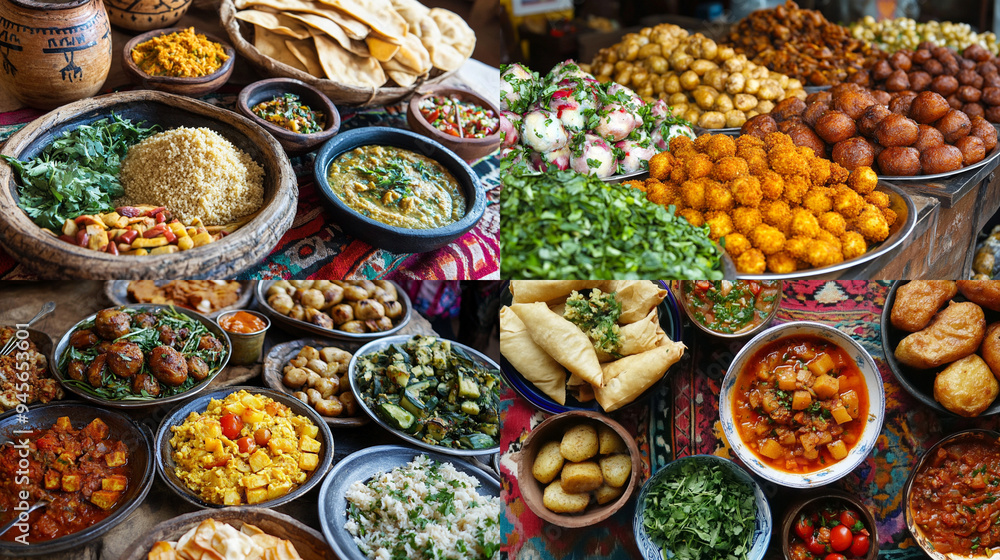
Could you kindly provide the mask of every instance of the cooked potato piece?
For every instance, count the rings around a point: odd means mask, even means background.
[[[626,454],[614,454],[600,458],[600,467],[605,482],[609,485],[616,488],[621,487],[627,483],[631,475],[632,469],[632,462],[630,456]]]
[[[937,375],[934,384],[934,397],[945,408],[956,414],[967,417],[978,416],[990,406],[1000,391],[1000,385],[985,361],[975,353],[951,364]]]
[[[845,406],[839,405],[830,410],[831,416],[838,424],[843,424],[849,422],[853,419],[847,410]]]
[[[831,454],[835,460],[840,460],[847,456],[847,451],[845,443],[841,440],[838,440],[827,445],[828,450]]]
[[[586,493],[566,493],[562,487],[560,480],[555,480],[545,488],[543,495],[543,505],[548,509],[556,513],[579,513],[585,510],[590,501],[590,495]]]
[[[986,333],[979,349],[979,353],[988,366],[996,377],[1000,380],[1000,322],[989,324],[986,330]]]
[[[797,411],[807,409],[812,403],[812,398],[810,392],[803,390],[795,390],[793,394],[792,409]]]
[[[977,304],[995,311],[1000,311],[1000,281],[990,280],[961,280],[957,282],[958,290],[969,300]]]
[[[564,463],[564,459],[560,451],[560,443],[556,441],[545,443],[539,451],[532,466],[532,473],[536,480],[546,485],[553,480],[559,475]]]
[[[615,430],[605,425],[601,425],[598,429],[599,439],[599,452],[602,456],[614,453],[627,453],[628,451],[625,443]]]
[[[809,361],[807,366],[814,375],[821,376],[828,373],[836,367],[831,356],[824,353]]]
[[[617,488],[610,486],[606,483],[600,486],[594,493],[596,500],[599,505],[603,505],[612,502],[624,493],[624,488]]]
[[[564,464],[560,477],[563,490],[570,493],[580,493],[589,492],[599,487],[604,481],[602,474],[602,469],[595,461],[586,461],[578,463],[568,463]]]
[[[761,444],[760,453],[765,456],[772,459],[778,459],[784,456],[785,450],[778,442],[772,439],[766,439]]]
[[[835,396],[839,391],[839,380],[836,378],[825,374],[820,376],[814,381],[813,390],[818,398],[825,399]]]
[[[924,369],[934,368],[963,358],[975,352],[984,338],[985,330],[985,317],[981,307],[971,302],[953,303],[936,315],[928,327],[918,332],[908,335],[896,346],[895,358],[907,366]]]
[[[580,462],[591,458],[598,454],[599,448],[597,433],[594,427],[588,424],[581,424],[572,427],[565,432],[560,445],[560,451],[562,455],[566,460],[574,462]]]
[[[891,323],[897,328],[910,332],[916,332],[926,327],[929,323],[938,309],[957,294],[958,288],[956,282],[943,280],[939,281],[931,281],[915,280],[901,286],[897,290],[890,317]]]

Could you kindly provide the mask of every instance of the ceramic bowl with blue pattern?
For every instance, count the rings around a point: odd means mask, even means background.
[[[871,452],[880,433],[885,413],[885,396],[882,377],[871,355],[849,335],[829,325],[802,321],[782,324],[771,328],[756,336],[738,352],[722,383],[719,408],[720,418],[725,436],[735,454],[750,471],[767,480],[786,487],[801,488],[819,487],[833,482],[845,476],[856,468]],[[750,361],[764,346],[781,339],[801,336],[813,336],[833,344],[846,352],[853,360],[863,376],[867,391],[868,413],[860,439],[849,451],[846,457],[820,470],[808,473],[796,473],[779,470],[767,464],[742,439],[736,427],[732,408],[739,375],[745,368],[754,366]]]
[[[692,463],[702,468],[719,465],[731,480],[752,488],[754,496],[755,518],[753,533],[750,542],[750,549],[746,560],[761,560],[766,553],[771,536],[773,522],[769,504],[760,486],[743,468],[731,461],[714,455],[695,455],[681,458],[673,461],[651,476],[642,487],[637,499],[636,513],[633,519],[633,526],[637,547],[645,560],[659,560],[673,558],[673,551],[666,550],[652,541],[645,528],[645,514],[648,504],[648,498],[650,491],[678,474],[686,464]]]

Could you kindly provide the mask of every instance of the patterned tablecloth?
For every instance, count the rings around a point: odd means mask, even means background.
[[[903,487],[917,458],[944,435],[972,427],[998,429],[998,418],[974,419],[944,418],[909,395],[895,379],[886,362],[881,342],[880,317],[889,288],[887,282],[841,282],[804,281],[785,284],[784,299],[774,322],[805,320],[829,324],[856,338],[875,359],[884,381],[887,408],[882,432],[871,455],[851,474],[832,485],[860,497],[877,519],[881,559],[904,560],[926,558],[907,531],[903,517]],[[687,323],[683,338],[688,350],[683,359],[668,372],[669,379],[646,405],[632,407],[612,416],[638,437],[645,469],[642,480],[676,457],[708,453],[729,457],[729,449],[723,439],[718,411],[719,389],[727,368],[742,344],[712,338]],[[573,530],[558,528],[542,521],[525,507],[515,482],[516,466],[511,457],[532,427],[546,417],[509,389],[504,396],[502,449],[508,450],[501,459],[507,514],[501,521],[508,536],[507,549],[512,559],[525,560],[641,558],[635,545],[631,527],[634,511],[634,500],[610,519],[595,527]],[[758,479],[770,501],[777,528],[785,510],[802,492],[781,487]],[[780,536],[773,533],[768,558],[781,558]]]
[[[484,159],[473,166],[487,192],[487,208],[483,218],[474,229],[446,247],[433,252],[417,254],[397,254],[373,247],[344,233],[338,228],[326,203],[313,181],[314,152],[291,160],[300,186],[298,206],[294,223],[267,258],[244,272],[240,278],[377,278],[400,279],[474,279],[499,278],[499,212],[497,204],[500,183],[498,170],[499,158],[495,156]],[[342,131],[360,127],[377,126],[407,128],[405,104],[399,104],[386,107],[360,110],[341,109]],[[25,124],[44,114],[31,108],[0,114],[0,140],[5,140]],[[31,279],[33,275],[0,248],[0,279]],[[204,101],[230,109],[235,108],[239,87],[225,86],[220,92],[203,97]]]

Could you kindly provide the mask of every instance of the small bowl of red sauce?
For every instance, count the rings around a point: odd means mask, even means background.
[[[781,280],[755,281],[751,280],[721,281],[698,280],[673,282],[671,288],[685,313],[694,324],[703,331],[714,336],[724,338],[740,338],[749,337],[765,329],[773,320],[781,304],[783,285]]]
[[[856,497],[841,491],[831,491],[804,497],[787,510],[782,523],[782,548],[785,558],[791,560],[875,560],[878,556],[878,538],[876,522],[870,510]]]
[[[927,555],[936,560],[945,560],[953,558],[992,558],[1000,553],[1000,526],[997,522],[1000,517],[1000,432],[981,429],[972,429],[959,432],[946,437],[933,446],[918,460],[904,488],[904,512],[906,524],[914,539]]]
[[[232,346],[230,363],[234,365],[248,365],[256,363],[260,359],[267,330],[270,326],[270,321],[264,314],[249,310],[235,310],[220,314],[216,319],[217,324],[229,335]]]
[[[442,144],[467,162],[472,162],[485,157],[498,150],[502,141],[499,124],[500,111],[492,102],[477,94],[463,88],[439,87],[413,97],[408,106],[407,118],[410,129],[415,132],[428,137]]]

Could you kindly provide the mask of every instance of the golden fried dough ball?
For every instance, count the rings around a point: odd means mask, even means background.
[[[877,160],[880,170],[883,175],[899,176],[912,176],[921,173],[921,160],[920,153],[916,148],[910,147],[888,147],[877,156]],[[935,148],[929,148],[926,150],[931,150]]]
[[[784,253],[786,252],[798,260],[805,261],[808,244],[813,240],[809,238],[797,236],[793,236],[786,241]]]
[[[831,210],[833,206],[833,201],[830,195],[830,189],[826,187],[812,187],[807,192],[803,198],[802,205],[816,216]]]
[[[864,199],[869,203],[881,209],[889,208],[890,198],[887,193],[880,191],[873,191]]]
[[[1000,385],[986,362],[976,354],[972,354],[950,364],[936,376],[934,383],[934,398],[951,412],[966,417],[975,417],[987,410],[1000,391]]]
[[[706,209],[705,184],[699,180],[687,180],[681,186],[681,197],[686,207],[701,211]]]
[[[765,148],[769,153],[774,149],[778,147],[795,148],[794,143],[788,135],[775,131],[765,134],[764,139]]]
[[[710,230],[709,236],[714,242],[722,237],[728,235],[734,231],[732,220],[728,214],[720,211],[712,211],[705,214],[705,224],[709,226]]]
[[[855,169],[859,167],[870,166],[874,163],[876,154],[874,146],[866,139],[860,136],[855,136],[838,142],[831,151],[831,158],[837,163],[849,170]]]
[[[842,262],[844,256],[834,246],[827,242],[819,240],[812,240],[807,244],[806,251],[806,261],[813,267],[818,268],[828,266]]]
[[[834,210],[843,216],[847,219],[853,218],[859,215],[864,208],[865,203],[862,197],[856,192],[845,186],[837,189],[834,196]]]
[[[969,300],[982,306],[996,311],[1000,311],[1000,281],[990,280],[959,280],[957,283],[958,290]]]
[[[783,194],[783,198],[791,203],[797,204],[801,203],[802,199],[811,187],[809,180],[803,175],[794,175],[785,177]]]
[[[706,144],[704,151],[712,160],[714,163],[725,157],[731,157],[736,155],[736,143],[732,136],[722,134],[716,134],[712,135],[708,135],[709,139]]]
[[[952,302],[946,308],[937,313],[927,327],[904,338],[897,346],[894,353],[897,360],[912,367],[923,369],[934,368],[965,357],[975,352],[984,338],[986,325],[984,312],[980,306],[971,302]]]
[[[741,206],[734,209],[731,214],[735,230],[745,235],[749,235],[752,231],[762,223],[762,217],[760,211],[757,207],[751,207]]]
[[[887,238],[889,233],[889,225],[885,218],[878,208],[872,205],[867,205],[863,211],[853,220],[852,224],[855,229],[864,236],[866,240],[874,242],[880,242]]]
[[[817,217],[819,226],[824,230],[838,237],[842,236],[846,231],[846,221],[843,216],[835,212],[826,212]]]
[[[792,219],[792,212],[788,203],[782,199],[775,201],[765,201],[760,206],[761,213],[763,222],[780,230],[789,227]]]
[[[753,155],[746,159],[747,164],[750,174],[759,177],[770,170],[770,166],[767,159],[766,155]]]
[[[707,210],[726,211],[731,210],[734,206],[734,199],[733,195],[727,187],[722,184],[715,181],[710,181],[707,185],[705,191],[705,202]]]
[[[784,179],[777,173],[769,170],[763,173],[759,178],[760,184],[764,199],[771,200],[778,200],[782,196],[784,188]]]
[[[816,121],[815,128],[815,133],[825,141],[831,144],[835,144],[855,135],[857,131],[855,120],[843,112],[836,110],[828,111]]]
[[[792,211],[792,217],[790,229],[793,236],[816,237],[821,229],[815,215],[808,210],[801,208],[797,208]]]
[[[712,170],[712,178],[723,183],[731,181],[738,177],[749,173],[748,163],[743,159],[733,156],[729,156],[719,159]]]
[[[963,166],[963,153],[956,145],[943,144],[928,148],[921,154],[919,159],[922,169],[925,174],[934,174],[947,172],[959,169]]]
[[[867,244],[863,236],[859,233],[851,231],[843,234],[840,239],[841,241],[843,257],[846,259],[852,259],[863,255],[867,250]]]
[[[758,114],[745,121],[741,127],[741,135],[763,138],[768,134],[777,131],[777,124],[773,117],[768,114]]]
[[[632,180],[624,181],[622,184],[626,185],[631,188],[639,190],[644,192],[648,192],[646,185],[646,183],[655,181],[651,179],[647,179],[645,183],[641,180]]]
[[[685,208],[677,211],[677,215],[686,219],[693,227],[702,227],[705,223],[705,219],[703,215],[700,211],[689,208]]]
[[[915,280],[902,285],[897,289],[890,315],[890,321],[894,327],[909,332],[916,332],[922,330],[929,324],[938,310],[958,293],[958,286],[955,281],[945,280]]]
[[[797,259],[791,255],[786,251],[781,251],[766,257],[767,270],[776,274],[787,274],[797,271]]]
[[[781,231],[774,227],[766,224],[763,224],[751,233],[749,237],[754,247],[759,250],[765,255],[771,255],[781,250],[785,242],[785,236]]]
[[[831,161],[821,158],[815,158],[810,163],[810,180],[815,185],[823,185],[828,184],[832,174]]]
[[[684,162],[688,180],[697,179],[708,176],[712,173],[713,167],[712,161],[705,154],[697,154],[693,156],[681,158]]]
[[[730,185],[733,197],[738,205],[755,207],[758,206],[763,198],[763,194],[760,182],[756,177],[749,175],[744,175],[733,180]]]
[[[759,249],[749,249],[740,254],[735,260],[736,267],[739,272],[747,274],[761,274],[765,272],[766,268],[766,262],[764,254]]]
[[[847,181],[847,185],[856,192],[863,196],[872,192],[877,185],[878,180],[878,176],[872,168],[867,166],[857,168],[849,174]]]
[[[667,179],[677,162],[676,158],[669,151],[665,151],[655,154],[649,161],[649,167],[650,177],[663,181]]]
[[[752,248],[750,241],[742,233],[733,232],[723,237],[721,241],[724,246],[726,251],[733,257],[737,257],[746,251]]]
[[[669,143],[669,151],[677,158],[685,157],[694,151],[694,142],[690,137],[683,135],[679,135],[672,138]]]
[[[841,165],[835,163],[831,163],[831,176],[827,184],[845,183],[849,176],[849,171]]]
[[[782,146],[776,146],[768,152],[768,161],[772,169],[784,177],[788,177],[794,175],[808,175],[809,171],[808,163],[797,151],[794,147]]]

